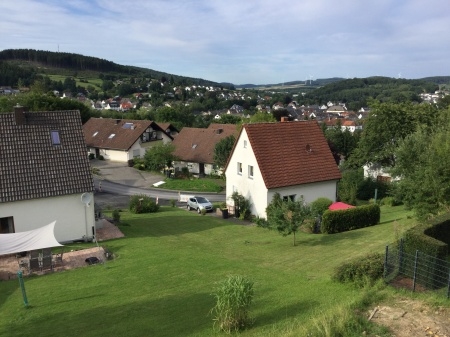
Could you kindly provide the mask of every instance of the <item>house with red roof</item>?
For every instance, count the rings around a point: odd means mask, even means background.
[[[252,214],[261,217],[266,217],[266,208],[271,201],[275,193],[279,193],[284,199],[299,200],[303,198],[308,204],[320,197],[325,197],[335,201],[337,192],[337,183],[341,175],[321,129],[317,121],[297,121],[293,122],[265,123],[246,124],[242,128],[225,169],[226,179],[226,199],[229,206],[233,207],[231,196],[235,191],[249,199],[252,206]]]
[[[213,173],[217,169],[214,164],[214,153],[215,145],[221,140],[232,135],[237,136],[238,132],[236,125],[232,124],[223,124],[213,123],[207,128],[192,128],[184,127],[175,138],[173,142],[175,149],[174,154],[179,160],[174,163],[175,170],[180,171],[183,167],[187,167],[191,173],[200,175],[200,176]]]
[[[84,137],[88,148],[88,153],[92,153],[96,157],[103,156],[104,159],[113,161],[126,162],[131,159],[143,157],[146,151],[157,143],[161,142],[165,143],[172,142],[173,138],[170,127],[166,126],[163,128],[158,124],[152,121],[146,120],[112,119],[113,118],[90,118],[83,126]]]

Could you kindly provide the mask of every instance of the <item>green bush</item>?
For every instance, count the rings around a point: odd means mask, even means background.
[[[100,160],[104,160],[104,156],[103,155],[99,155],[98,158]]]
[[[228,276],[226,279],[219,283],[213,295],[216,301],[215,307],[211,311],[214,316],[213,320],[220,330],[230,333],[233,331],[238,331],[250,325],[252,321],[249,314],[249,309],[254,296],[253,282],[242,276],[235,275],[233,276]]]
[[[333,202],[333,201],[327,198],[322,197],[317,199],[310,204],[312,213],[315,216],[322,216],[322,215],[329,207]]]
[[[382,205],[391,206],[389,207],[397,206],[401,204],[401,202],[394,197],[392,196],[388,196],[390,197],[383,197],[385,198],[381,199],[380,204]]]
[[[368,205],[360,206],[344,210],[339,210],[331,211],[329,210],[325,211],[322,217],[321,230],[322,233],[327,233],[332,234],[375,225],[379,223],[381,214],[379,204],[370,204]]]
[[[120,211],[118,209],[115,209],[114,211],[113,209],[112,216],[115,223],[120,223]]]
[[[174,207],[176,206],[177,200],[173,199],[171,199],[170,202],[171,206]]]
[[[365,286],[368,282],[372,284],[378,279],[382,278],[384,269],[384,258],[382,254],[374,253],[376,254],[370,254],[362,258],[356,259],[350,262],[345,263],[337,267],[332,276],[333,280],[343,283],[348,282],[352,282],[359,286]]]
[[[247,199],[236,191],[232,194],[231,198],[233,199],[236,209],[239,213],[239,218],[242,220],[251,220],[252,216],[251,211],[251,204],[249,199]]]
[[[137,214],[142,213],[151,213],[158,212],[159,208],[159,205],[148,196],[144,194],[140,194],[136,195],[133,195],[130,199],[129,206],[129,210],[132,212]]]
[[[93,153],[89,153],[89,159],[92,160],[95,158],[95,154]]]

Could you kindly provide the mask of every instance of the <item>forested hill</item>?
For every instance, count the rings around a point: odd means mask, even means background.
[[[344,80],[326,85],[308,93],[304,97],[307,101],[314,102],[327,103],[327,101],[341,102],[346,103],[350,101],[352,105],[359,106],[367,106],[368,99],[373,98],[383,102],[387,100],[400,102],[407,101],[420,101],[419,94],[426,92],[434,92],[440,88],[435,82],[427,81],[423,79],[418,80],[398,79],[386,77],[370,77],[368,78],[357,78]]]
[[[2,61],[13,61],[27,63],[29,70],[37,65],[50,68],[57,72],[58,69],[72,70],[77,71],[89,71],[101,73],[113,73],[117,75],[141,77],[147,77],[159,79],[163,77],[169,78],[171,77],[177,82],[191,85],[193,84],[200,85],[223,86],[228,87],[228,84],[219,84],[215,82],[197,78],[185,77],[149,69],[131,66],[120,65],[108,60],[71,53],[55,52],[27,49],[7,49],[0,52],[0,70]],[[9,72],[19,71],[16,64],[8,64]],[[16,69],[11,69],[12,66]]]

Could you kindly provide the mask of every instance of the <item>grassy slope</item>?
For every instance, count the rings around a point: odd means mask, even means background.
[[[385,245],[395,238],[394,227],[405,228],[410,226],[412,221],[406,219],[406,212],[398,208],[383,209],[382,225],[335,235],[298,234],[297,247],[292,247],[292,237],[282,237],[276,233],[252,226],[243,226],[211,216],[202,216],[173,208],[163,208],[161,213],[150,215],[134,215],[122,212],[122,220],[130,225],[121,227],[127,238],[107,242],[107,246],[118,256],[117,260],[100,265],[38,277],[26,278],[25,283],[31,308],[25,309],[17,280],[0,283],[0,336],[211,336],[216,334],[212,329],[212,317],[208,314],[214,303],[211,294],[215,283],[229,274],[244,274],[255,282],[255,299],[252,312],[255,322],[252,328],[242,333],[243,336],[278,336],[280,331],[288,331],[294,322],[307,324],[315,314],[354,300],[361,296],[357,290],[331,281],[330,275],[334,267],[346,260],[374,251],[382,252]],[[395,227],[390,221],[401,218]]]

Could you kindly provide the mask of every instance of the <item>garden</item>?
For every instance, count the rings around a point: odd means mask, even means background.
[[[360,288],[352,284],[333,281],[333,272],[344,263],[374,253],[382,253],[386,245],[394,241],[407,229],[415,225],[410,213],[401,206],[393,207],[381,206],[381,224],[342,233],[318,235],[298,232],[295,247],[291,243],[291,239],[252,225],[241,225],[213,216],[200,216],[175,207],[161,207],[158,212],[137,214],[121,210],[119,227],[126,237],[105,242],[116,258],[103,264],[41,276],[32,276],[24,279],[29,305],[25,308],[17,280],[0,282],[0,335],[13,336],[223,336],[214,320],[215,290],[229,275],[242,275],[251,281],[253,299],[248,312],[251,324],[239,333],[243,336],[302,336],[308,333],[312,336],[334,336],[334,332],[345,331],[347,336],[359,335],[363,330],[382,336],[390,336],[384,328],[371,325],[366,318],[360,319],[354,314],[365,310],[388,291],[382,284]]]

